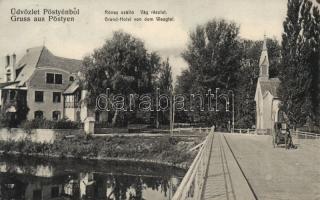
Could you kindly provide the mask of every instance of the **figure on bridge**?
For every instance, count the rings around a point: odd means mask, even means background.
[[[289,127],[288,128],[287,123],[276,122],[274,125],[273,138],[273,144],[274,148],[281,144],[285,144],[285,148],[287,149],[296,147],[293,144],[292,138]]]

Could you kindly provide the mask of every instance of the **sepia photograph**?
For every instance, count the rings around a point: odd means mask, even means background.
[[[320,0],[134,0],[68,0],[0,0],[0,200],[320,200]]]

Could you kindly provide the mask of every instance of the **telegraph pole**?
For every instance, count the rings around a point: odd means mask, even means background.
[[[172,96],[172,92],[170,92],[170,135],[173,136],[173,103]]]
[[[235,126],[234,120],[235,116],[234,115],[234,92],[232,90],[228,90],[228,92],[231,92],[232,96],[232,132],[234,132],[234,124]]]

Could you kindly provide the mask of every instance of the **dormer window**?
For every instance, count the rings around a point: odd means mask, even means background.
[[[54,82],[54,74],[52,73],[47,73],[46,76],[46,83],[51,84],[55,83]]]
[[[62,84],[62,74],[55,74],[55,84]]]
[[[72,82],[74,81],[74,77],[72,76],[71,75],[69,79],[71,83]]]
[[[62,84],[62,74],[48,73],[46,73],[46,83],[49,84]]]

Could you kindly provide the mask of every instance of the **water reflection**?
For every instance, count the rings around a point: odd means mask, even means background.
[[[69,200],[88,200],[90,199],[99,200],[141,199],[170,199],[177,188],[185,172],[174,168],[170,168],[162,166],[116,162],[79,161],[71,160],[57,160],[53,161],[25,158],[0,157],[0,199],[13,200],[58,200],[62,199]]]

